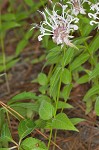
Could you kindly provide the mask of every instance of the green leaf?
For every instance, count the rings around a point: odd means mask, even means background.
[[[5,123],[2,128],[1,133],[1,137],[0,138],[1,142],[3,140],[9,141],[9,142],[13,141],[10,130],[9,129],[8,125],[9,124]]]
[[[47,121],[40,119],[39,119],[35,121],[36,127],[37,128],[44,129],[46,125]]]
[[[47,96],[49,95],[42,95],[42,94],[38,96],[38,100],[40,103],[44,100],[45,100],[50,103],[51,101],[50,97]]]
[[[30,39],[33,35],[33,30],[31,30],[27,31],[27,32],[24,36],[25,41],[26,40]]]
[[[94,29],[94,28],[95,27],[90,25],[90,21],[88,17],[86,17],[83,15],[78,17],[80,17],[80,22],[79,23],[80,27],[79,27],[82,33],[82,36],[88,36],[90,32]]]
[[[7,13],[1,16],[1,18],[2,20],[7,21],[15,20],[16,19],[15,14],[11,13]]]
[[[65,67],[62,73],[62,80],[61,81],[65,84],[70,84],[72,79],[71,74],[71,72],[67,69]]]
[[[16,59],[12,60],[8,62],[7,62],[6,66],[6,70],[8,70],[14,66],[19,60],[20,59]],[[0,72],[4,71],[5,67],[4,69],[4,65],[0,65]]]
[[[68,85],[66,85],[63,89],[61,93],[62,99],[63,97],[66,102],[69,97],[70,93],[72,89],[72,84]]]
[[[69,108],[73,108],[73,106],[65,102],[59,101],[58,103],[58,107],[57,105],[58,109]]]
[[[62,58],[61,62],[63,66],[64,66],[68,65],[71,61],[74,53],[74,49],[72,48],[68,48],[65,52]]]
[[[11,150],[8,148],[0,148],[0,150]]]
[[[12,104],[13,103],[21,100],[32,99],[34,100],[37,99],[37,95],[36,97],[35,93],[29,92],[25,92],[27,91],[20,93],[16,95],[10,100],[9,99],[8,104]]]
[[[54,64],[60,61],[61,52],[61,48],[62,47],[58,46],[56,47],[55,47],[49,51],[49,52],[46,58],[47,60],[46,64],[45,65],[45,66],[49,64]]]
[[[8,22],[4,22],[2,25],[2,28],[0,28],[0,32],[7,31],[8,30],[16,27],[20,27],[20,24],[16,22],[12,21]]]
[[[50,96],[53,96],[57,87],[58,87],[58,84],[62,70],[62,68],[61,67],[57,67],[52,76],[50,80]]]
[[[92,96],[98,94],[99,96],[99,85],[96,85],[94,86],[90,89],[88,90],[84,97],[84,101],[86,101]]]
[[[78,79],[77,82],[79,84],[83,84],[87,82],[89,82],[89,76],[88,75],[84,75]]]
[[[86,109],[85,113],[86,115],[92,110],[93,106],[93,99],[87,99],[86,104]]]
[[[22,120],[19,124],[18,129],[18,133],[21,140],[29,134],[35,129],[35,125],[33,121],[28,119],[26,120]]]
[[[42,87],[41,85],[39,89],[40,93],[45,94],[47,90],[48,86],[47,85],[43,85]]]
[[[29,12],[27,11],[23,11],[21,12],[17,12],[16,15],[16,20],[19,21],[20,21],[29,17]]]
[[[16,55],[19,55],[24,48],[25,48],[28,43],[29,42],[25,39],[21,40],[17,45],[16,51]]]
[[[10,104],[10,107],[14,109],[20,108],[20,110],[23,108],[32,110],[38,112],[39,107],[39,103],[38,102],[34,103],[28,102],[30,103],[23,103],[22,102],[18,103]]]
[[[60,129],[67,130],[78,131],[78,129],[76,129],[70,120],[65,113],[61,113],[57,115],[56,116],[52,121],[52,124],[51,125],[53,129]]]
[[[70,67],[71,72],[72,71],[78,68],[79,67],[88,60],[89,56],[89,54],[87,53],[83,53],[77,57],[71,64]]]
[[[97,116],[99,116],[99,97],[97,97],[95,104],[95,111]]]
[[[99,76],[99,62],[94,69],[89,75],[89,80],[91,80],[96,77]]]
[[[26,139],[22,142],[21,147],[25,150],[48,150],[45,145],[44,143],[37,139],[31,137]]]
[[[34,3],[33,0],[24,0],[27,5],[31,7],[35,4]]]
[[[79,37],[75,38],[73,43],[76,45],[80,45],[86,41],[90,38],[92,37],[90,36],[86,37]]]
[[[37,80],[40,85],[47,85],[48,80],[46,74],[42,73],[41,72],[38,76]]]
[[[93,26],[92,26],[88,24],[84,25],[83,26],[83,33],[82,31],[83,36],[88,36],[91,31],[93,30]]]
[[[0,129],[1,129],[5,121],[5,113],[3,109],[0,109]]]
[[[72,118],[70,119],[74,126],[75,125],[79,123],[85,121],[85,119],[81,118]]]
[[[94,36],[94,40],[93,38],[89,45],[89,49],[90,53],[93,53],[99,49],[99,33],[97,33],[95,37]]]
[[[48,102],[47,103],[44,99],[41,103],[39,110],[39,112],[40,118],[44,120],[48,120],[52,118],[54,114],[54,108],[52,104]]]

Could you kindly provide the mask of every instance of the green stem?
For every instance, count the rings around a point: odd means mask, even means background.
[[[52,74],[53,70],[53,65],[51,65],[48,75],[48,83],[50,80],[50,78]]]
[[[1,38],[0,39],[2,51],[3,59],[4,73],[7,87],[8,93],[10,93],[10,89],[8,81],[8,77],[6,71],[6,59],[4,46],[4,42],[3,31],[1,31]],[[0,17],[0,27],[2,27],[2,24],[1,17]],[[1,12],[0,10],[0,16],[1,16]]]
[[[56,143],[57,131],[58,130],[55,130],[54,139],[54,143]],[[53,145],[53,150],[55,150],[55,145]]]
[[[59,99],[60,95],[60,91],[61,85],[62,73],[60,76],[58,87],[57,96],[55,102],[56,102],[55,106],[56,104],[55,108],[54,117],[55,118],[57,111]],[[48,76],[48,78],[49,80],[54,70],[56,69],[57,65],[56,63],[56,65],[53,69],[53,65],[51,66]],[[48,149],[49,149],[52,136],[52,129],[51,127],[50,134],[48,145]],[[54,141],[56,141],[57,133],[57,129],[55,132]],[[63,50],[64,56],[65,54],[65,47]],[[53,146],[53,150],[55,149],[55,146]],[[64,65],[62,65],[62,68],[64,68]]]
[[[58,89],[57,97],[56,102],[56,106],[54,116],[55,118],[57,111],[58,105],[60,94],[61,82],[61,76],[62,78],[61,74],[60,77]]]
[[[48,145],[48,150],[49,150],[51,141],[52,135],[52,133],[53,131],[51,127],[50,133]]]
[[[85,41],[84,43],[86,47],[88,54],[89,54],[94,66],[96,65],[93,57],[89,50],[88,43]],[[80,29],[81,36],[83,36],[82,31]],[[93,66],[92,67],[93,69]]]
[[[58,104],[60,93],[61,81],[61,75],[60,78],[58,87],[58,91],[56,101],[56,106],[54,114],[54,118],[55,118],[57,111]],[[52,136],[52,131],[53,131],[51,127],[50,133],[48,145],[48,149],[49,149]],[[56,134],[54,140],[55,142],[56,140]],[[52,73],[52,68],[51,71]]]

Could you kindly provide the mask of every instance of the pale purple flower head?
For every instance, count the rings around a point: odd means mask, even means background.
[[[76,16],[79,14],[86,14],[86,12],[84,8],[83,9],[83,5],[86,1],[89,5],[90,4],[89,0],[71,0],[66,3],[73,5],[72,6],[72,10],[71,8],[72,14],[74,14]]]
[[[97,25],[99,30],[99,2],[95,3],[97,4],[92,4],[90,5],[90,9],[92,12],[93,13],[88,13],[88,16],[92,19],[94,19],[90,21],[90,25],[98,24]]]
[[[53,10],[51,12],[46,8],[45,7],[45,12],[40,12],[43,16],[44,17],[44,21],[42,22],[41,23],[39,27],[41,33],[38,37],[38,40],[41,41],[43,37],[47,35],[51,35],[53,40],[57,45],[61,44],[63,46],[65,44],[72,47],[74,45],[71,43],[71,39],[74,37],[70,34],[72,33],[76,30],[78,30],[77,22],[80,20],[69,13],[71,12],[67,9],[68,5],[63,5],[59,3],[57,3],[53,6]],[[56,5],[57,5],[61,6],[62,12],[58,14],[59,10],[57,9],[56,11]]]

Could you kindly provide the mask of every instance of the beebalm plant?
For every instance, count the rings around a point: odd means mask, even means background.
[[[99,46],[98,42],[99,16],[98,18],[99,12],[99,3],[97,2],[95,3],[91,1],[85,0],[80,1],[80,0],[72,0],[70,1],[65,1],[64,4],[58,2],[54,4],[51,0],[53,7],[52,11],[47,8],[43,12],[39,11],[40,14],[44,17],[44,21],[41,22],[40,25],[35,25],[35,27],[39,28],[41,34],[38,36],[38,40],[41,41],[46,37],[47,38],[45,41],[47,44],[48,50],[52,45],[52,49],[47,51],[46,62],[44,67],[51,65],[48,75],[41,73],[38,76],[38,81],[41,86],[40,91],[41,93],[50,97],[50,101],[46,101],[47,99],[41,102],[41,105],[39,111],[40,119],[47,120],[51,119],[49,125],[46,127],[49,127],[51,131],[50,132],[50,138],[51,140],[52,134],[52,129],[61,129],[77,131],[73,124],[79,120],[74,118],[70,120],[65,113],[63,113],[64,108],[69,107],[67,101],[69,99],[70,93],[73,87],[74,87],[73,80],[75,80],[75,83],[78,84],[89,83],[90,81],[92,87],[88,91],[84,97],[84,101],[86,102],[86,114],[90,112],[93,106],[93,101],[95,104],[95,111],[98,116],[99,114],[99,98],[96,96],[99,95],[99,58],[98,50]],[[91,67],[87,69],[85,65],[85,61],[89,63]],[[92,34],[93,30],[95,32],[95,36],[93,38]],[[80,77],[80,72],[84,72],[84,75]],[[60,113],[56,113],[58,109],[61,109]],[[52,41],[57,44],[52,44]],[[48,149],[50,144],[49,139]],[[44,45],[44,40],[42,44]],[[49,111],[49,115],[47,115]],[[56,138],[56,133],[55,136]]]

